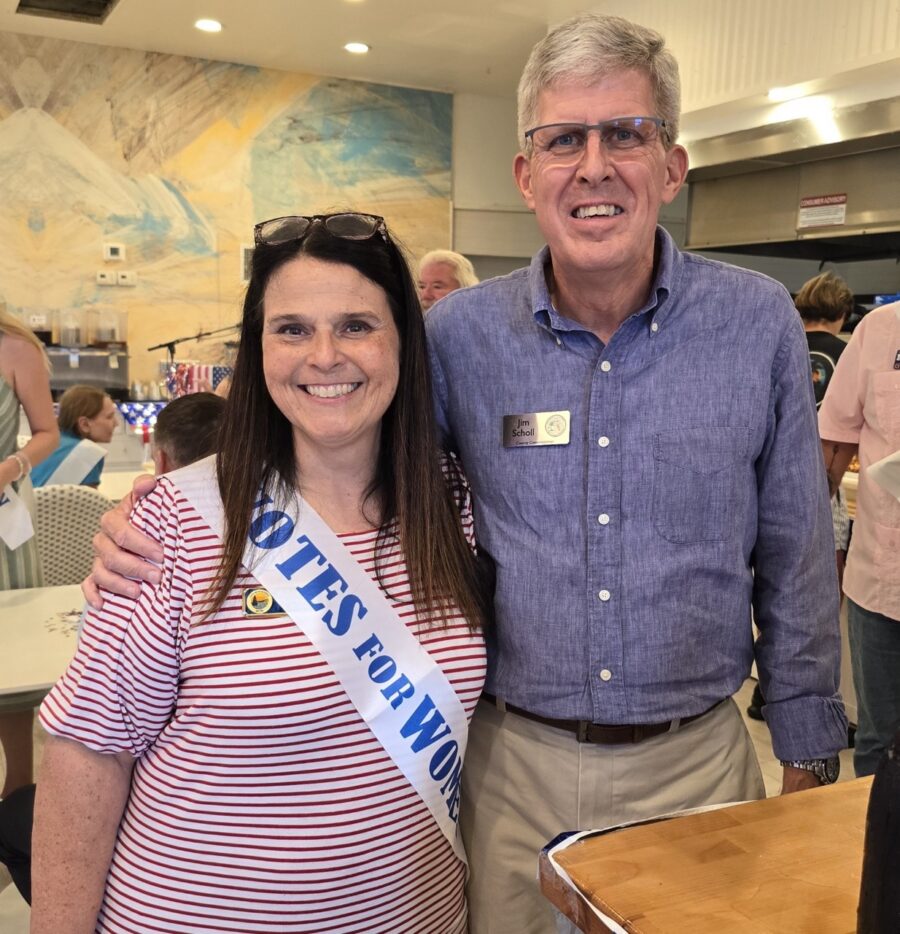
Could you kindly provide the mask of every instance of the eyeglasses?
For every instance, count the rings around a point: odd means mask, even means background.
[[[254,228],[254,240],[256,244],[274,246],[294,241],[302,241],[316,224],[322,224],[328,233],[337,238],[360,241],[370,239],[378,232],[387,243],[388,239],[386,224],[383,217],[369,214],[348,212],[325,215],[299,216],[288,216],[271,219],[257,224]]]
[[[589,131],[598,130],[603,147],[611,154],[635,152],[649,148],[667,127],[666,121],[658,117],[638,116],[617,118],[597,124],[567,123],[548,124],[528,130],[524,138],[532,143],[536,155],[545,156],[558,162],[573,161],[580,158],[586,146]]]

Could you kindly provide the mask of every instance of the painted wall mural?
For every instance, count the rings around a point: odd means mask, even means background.
[[[450,171],[452,99],[449,95],[0,32],[0,298],[12,312],[83,313],[89,317],[110,310],[126,312],[132,379],[157,380],[161,353],[145,351],[151,344],[229,325],[237,319],[242,293],[242,248],[251,245],[253,223],[272,216],[353,208],[383,214],[413,256],[450,242]],[[187,343],[180,355],[217,363],[223,351],[218,340]],[[135,271],[138,284],[131,288],[98,285],[95,274],[101,269]],[[103,245],[122,244],[124,262],[104,262]]]

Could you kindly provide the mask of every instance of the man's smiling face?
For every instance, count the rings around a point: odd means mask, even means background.
[[[679,145],[666,150],[662,132],[643,148],[609,153],[596,131],[591,131],[579,159],[557,159],[551,153],[533,152],[529,157],[519,153],[514,166],[516,181],[528,206],[534,211],[544,237],[550,247],[555,277],[606,272],[612,276],[647,275],[652,267],[655,230],[660,208],[675,198],[687,172],[687,155]],[[625,70],[584,85],[576,81],[554,85],[541,92],[538,102],[536,125],[576,123],[595,124],[621,117],[658,116],[649,77],[643,71]]]

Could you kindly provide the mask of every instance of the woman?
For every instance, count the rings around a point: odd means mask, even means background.
[[[49,381],[49,364],[42,346],[33,333],[4,310],[0,310],[0,501],[0,590],[35,587],[43,583],[33,534],[20,544],[21,533],[16,534],[21,520],[13,510],[33,513],[29,475],[31,468],[48,456],[58,442],[58,433],[53,413]],[[0,738],[6,758],[6,773],[1,797],[32,781],[32,751],[33,709],[41,699],[42,691],[31,698],[21,698],[12,706],[0,705]],[[22,449],[18,449],[20,404],[28,420],[32,436]],[[27,513],[23,520],[30,525]],[[7,541],[17,546],[9,548]]]
[[[106,594],[102,610],[88,613],[77,656],[41,710],[48,738],[36,804],[32,932],[356,931],[443,934],[465,930],[464,865],[457,855],[454,822],[465,728],[483,682],[485,597],[472,549],[469,501],[445,481],[435,440],[422,321],[411,277],[380,217],[343,214],[269,221],[257,226],[252,275],[244,305],[241,341],[218,456],[164,478],[136,510],[136,521],[163,543],[160,582],[133,601]],[[401,652],[386,649],[410,639],[417,657],[400,665]],[[461,736],[452,723],[444,687],[462,715]],[[406,674],[421,663],[429,682]]]
[[[58,449],[33,473],[34,486],[57,484],[72,484],[99,487],[106,450],[100,445],[109,443],[116,428],[116,407],[112,399],[100,389],[89,385],[75,385],[66,390],[60,399],[58,422],[61,434]]]

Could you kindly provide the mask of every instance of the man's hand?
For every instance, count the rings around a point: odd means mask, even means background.
[[[783,781],[781,793],[782,795],[813,788],[820,787],[821,783],[815,773],[807,770],[795,768],[790,766],[783,766]]]
[[[853,457],[857,453],[858,447],[856,443],[832,441],[822,438],[821,442],[829,487],[829,494],[832,498],[840,486],[844,475]]]
[[[162,575],[157,565],[163,561],[163,552],[160,544],[135,529],[130,523],[129,518],[135,502],[153,490],[157,479],[147,474],[135,479],[132,490],[115,508],[105,513],[101,519],[101,531],[95,535],[92,542],[95,556],[91,574],[82,582],[82,591],[89,605],[96,609],[102,608],[101,587],[120,595],[136,598],[141,591],[136,579],[158,584]]]

